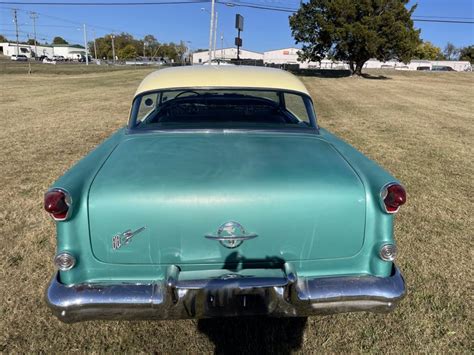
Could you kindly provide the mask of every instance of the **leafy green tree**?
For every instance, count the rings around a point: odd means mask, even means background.
[[[396,59],[406,62],[410,60],[420,42],[419,35],[420,31],[414,29],[411,17],[417,5],[407,8],[408,0],[309,0],[308,2],[302,3],[300,9],[289,18],[292,34],[297,44],[303,44],[302,49],[299,53],[299,61],[320,61],[325,58],[329,58],[349,62],[350,67],[353,74],[360,75],[365,62],[372,58],[384,61]]]
[[[187,52],[187,48],[184,42],[178,44],[172,43],[159,43],[153,35],[147,35],[142,39],[136,39],[131,35],[127,33],[122,33],[114,35],[115,54],[121,59],[126,59],[135,58],[139,55],[143,55],[143,49],[145,44],[147,58],[148,57],[159,58],[168,58],[176,61],[182,58],[183,54]],[[113,58],[112,49],[112,34],[108,34],[102,37],[96,38],[97,57],[101,59],[109,59]],[[89,52],[94,54],[94,49],[93,42],[89,42]]]
[[[51,43],[56,44],[69,44],[66,40],[59,36],[57,36],[53,38],[53,42]]]
[[[459,53],[459,60],[466,61],[470,61],[470,63],[474,63],[474,45],[471,45],[466,47],[460,48]]]
[[[134,45],[132,44],[127,44],[122,48],[118,50],[118,57],[121,59],[135,59],[137,56],[137,51]]]
[[[8,42],[8,40],[5,36],[0,34],[0,43],[4,42]]]
[[[446,59],[449,60],[456,60],[459,53],[459,49],[453,44],[450,42],[448,42],[445,47],[443,52]]]
[[[414,58],[418,59],[427,60],[440,60],[444,59],[444,56],[440,48],[434,45],[431,42],[427,41],[426,42],[422,42],[416,49],[414,53]]]
[[[176,45],[172,42],[171,42],[167,44],[165,43],[160,45],[160,46],[157,52],[157,56],[163,58],[167,58],[171,60],[176,61],[179,59],[179,54],[177,51]]]
[[[112,57],[112,42],[111,35],[106,35],[104,36],[96,39],[97,56],[101,59],[111,59]],[[90,43],[89,48],[89,53],[93,53],[94,48],[93,47],[93,42],[92,45]]]

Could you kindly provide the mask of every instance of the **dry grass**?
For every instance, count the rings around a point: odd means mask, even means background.
[[[56,248],[53,224],[42,210],[42,194],[52,181],[125,122],[132,94],[145,72],[131,70],[81,75],[1,75],[0,90],[1,203],[0,220],[0,351],[18,352],[39,351],[112,351],[181,352],[244,351],[253,352],[322,351],[341,352],[380,351],[473,352],[472,311],[470,286],[473,242],[472,200],[473,150],[474,76],[470,73],[409,73],[389,72],[390,80],[303,78],[316,102],[320,123],[348,141],[393,173],[406,184],[410,201],[397,218],[396,235],[400,250],[399,262],[408,283],[408,296],[397,310],[389,315],[349,314],[292,320],[255,319],[149,322],[98,322],[64,325],[51,316],[43,301],[43,291],[53,271],[51,260]]]

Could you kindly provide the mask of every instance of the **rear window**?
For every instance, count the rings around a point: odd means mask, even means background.
[[[243,127],[272,128],[315,128],[315,121],[311,99],[307,96],[298,93],[272,90],[232,89],[184,89],[176,90],[149,92],[136,97],[133,104],[130,125],[132,129],[201,128],[239,128]]]

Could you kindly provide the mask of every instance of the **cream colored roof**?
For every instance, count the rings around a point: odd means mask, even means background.
[[[309,95],[307,89],[299,79],[294,75],[282,70],[270,68],[246,66],[218,65],[211,65],[207,66],[199,65],[194,66],[190,66],[170,68],[158,70],[148,75],[141,83],[136,91],[135,95],[145,92],[155,90],[183,88],[217,87],[230,88],[257,88],[282,89],[300,92]]]

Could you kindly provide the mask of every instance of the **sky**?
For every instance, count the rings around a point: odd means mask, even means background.
[[[42,2],[40,0],[16,1],[21,4],[6,4],[0,0],[0,33],[13,41],[15,37],[12,8],[18,8],[18,21],[21,41],[33,37],[33,27],[29,12],[34,11],[38,13],[37,24],[37,37],[40,42],[51,42],[53,37],[57,35],[61,36],[71,43],[84,44],[82,24],[86,24],[88,41],[95,35],[99,37],[112,32],[128,32],[139,38],[151,33],[161,42],[186,41],[191,50],[209,47],[210,3],[135,6],[52,6],[24,4],[26,2]],[[239,13],[244,16],[243,47],[248,50],[261,51],[295,46],[288,23],[289,12],[272,11],[236,6],[230,7],[223,4],[216,4],[218,15],[218,35],[217,48],[233,46],[236,30],[234,29],[235,15]],[[448,41],[459,47],[474,44],[474,24],[434,23],[416,22],[415,27],[421,29],[422,40],[430,41],[443,49]],[[410,2],[419,4],[414,16],[421,16],[425,19],[448,19],[462,21],[474,21],[474,0],[418,0]],[[230,0],[236,3],[250,3],[258,5],[291,8],[297,8],[301,0]],[[149,2],[154,0],[102,0],[99,2]],[[49,2],[69,2],[66,0],[49,0]],[[94,2],[93,0],[75,0],[75,2],[87,1]],[[180,0],[167,0],[175,3]]]

